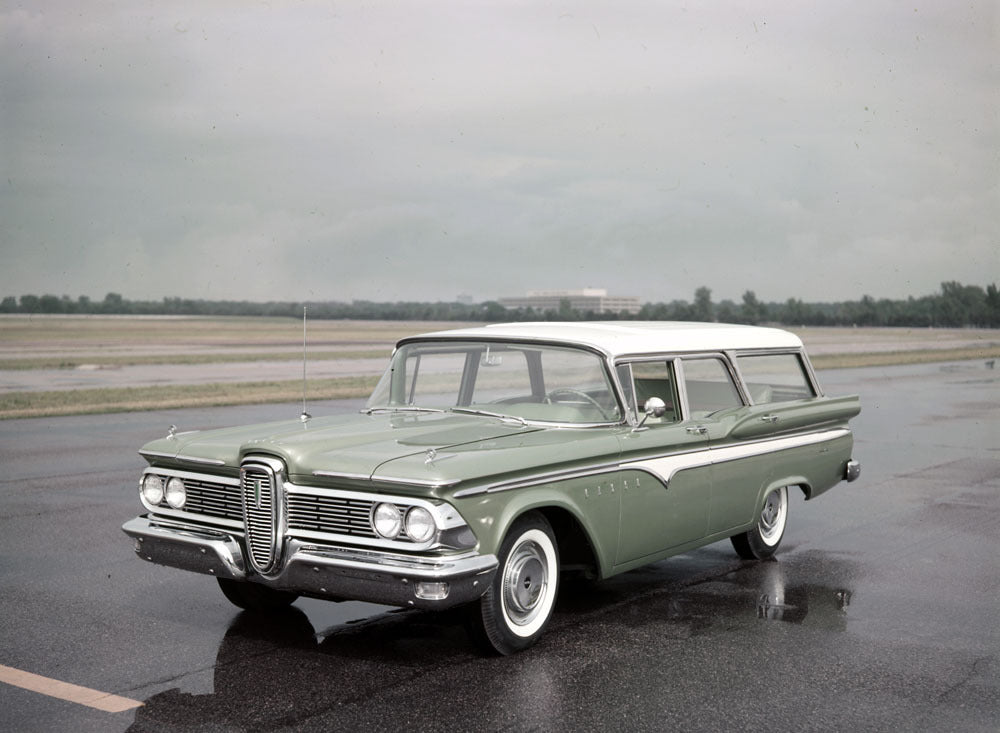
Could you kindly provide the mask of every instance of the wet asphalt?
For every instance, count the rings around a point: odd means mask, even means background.
[[[482,658],[467,637],[460,613],[401,612],[372,605],[301,600],[278,622],[240,613],[226,602],[211,578],[140,562],[119,526],[139,511],[135,485],[143,465],[137,447],[175,423],[181,431],[297,416],[301,405],[274,405],[0,422],[0,665],[142,701],[142,708],[109,714],[0,683],[0,731],[463,730],[632,730],[997,731],[1000,719],[1000,373],[977,361],[951,364],[822,372],[820,379],[829,394],[861,393],[864,413],[853,422],[862,477],[807,503],[794,495],[785,538],[774,562],[743,562],[725,541],[600,583],[563,585],[552,625],[538,646],[513,658]],[[311,404],[313,415],[358,408],[359,401]]]

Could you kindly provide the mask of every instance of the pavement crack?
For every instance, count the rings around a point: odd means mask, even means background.
[[[966,685],[977,676],[981,676],[984,671],[983,667],[994,659],[992,656],[985,656],[974,659],[966,675],[961,679],[943,691],[938,697],[938,702],[944,702],[954,693]]]

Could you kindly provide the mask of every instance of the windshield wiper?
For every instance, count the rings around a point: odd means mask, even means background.
[[[509,415],[488,411],[470,408],[454,407],[449,411],[456,413],[475,415],[497,418],[506,421],[511,421],[516,422],[523,426],[527,425],[527,421],[521,417]]]
[[[363,408],[361,413],[370,415],[377,412],[429,412],[444,413],[445,409],[413,406],[382,406],[378,407]]]

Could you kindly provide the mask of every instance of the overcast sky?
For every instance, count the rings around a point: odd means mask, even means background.
[[[439,0],[379,2],[1,0],[0,5],[0,249],[0,295],[51,294],[98,298],[113,290],[131,299],[190,298],[266,300],[451,300],[461,293],[482,300],[538,289],[598,287],[652,301],[691,300],[698,285],[712,288],[716,302],[754,289],[761,300],[823,301],[930,294],[946,279],[984,286],[1000,280],[1000,19],[996,1],[680,2],[580,2]]]

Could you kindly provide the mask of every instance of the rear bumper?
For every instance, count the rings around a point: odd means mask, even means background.
[[[234,533],[150,517],[146,515],[127,521],[121,529],[135,540],[136,553],[146,561],[233,580],[255,582],[274,588],[334,600],[357,600],[404,607],[447,608],[475,600],[487,590],[497,566],[496,556],[470,553],[454,556],[410,556],[371,550],[321,545],[289,538],[284,547],[284,560],[278,573],[267,577],[255,574],[246,563],[242,537]]]

